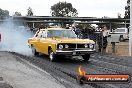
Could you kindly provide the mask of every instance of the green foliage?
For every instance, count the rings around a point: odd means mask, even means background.
[[[21,13],[19,12],[15,12],[13,16],[21,16]]]
[[[31,7],[30,6],[27,10],[27,16],[33,16],[33,12]]]
[[[9,17],[9,11],[5,10],[2,10],[0,7],[0,19],[4,19]]]
[[[77,25],[78,28],[83,29],[91,29],[92,27],[92,25],[90,24],[81,24],[81,23]]]
[[[127,0],[127,6],[125,6],[125,14],[124,18],[130,19],[130,0]],[[127,29],[130,25],[128,24],[126,25]],[[129,23],[129,21],[126,21],[126,23]]]
[[[127,0],[127,6],[125,6],[125,14],[124,18],[130,18],[130,0]]]
[[[71,3],[64,2],[60,2],[56,4],[55,3],[52,7],[51,5],[51,14],[52,16],[65,17],[76,17],[78,14],[77,10],[74,8],[73,7]]]

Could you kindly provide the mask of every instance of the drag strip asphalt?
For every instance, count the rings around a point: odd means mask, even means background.
[[[88,74],[130,74],[131,76],[132,72],[132,67],[129,66],[130,63],[129,61],[126,61],[125,64],[119,64],[125,61],[120,58],[120,62],[116,63],[114,61],[106,60],[105,55],[104,56],[98,55],[92,55],[92,58],[91,56],[90,61],[86,62],[81,61],[77,60],[73,60],[65,58],[62,58],[56,62],[50,62],[48,58],[45,56],[41,55],[36,57],[32,56],[27,56],[12,52],[12,54],[16,57],[22,58],[17,60],[21,61],[19,62],[24,62],[25,64],[25,60],[37,66],[43,70],[47,71],[49,73],[57,80],[68,88],[91,88],[89,87],[94,88],[131,88],[132,86],[132,82],[123,84],[122,83],[116,84],[108,84],[90,83],[82,86],[77,83],[76,78],[78,74],[78,67],[81,66],[85,69]],[[131,58],[129,59],[130,58],[126,59],[131,61]],[[113,59],[109,57],[108,57],[107,59]],[[118,59],[118,57],[115,58]],[[128,67],[127,65],[125,65],[128,64]]]

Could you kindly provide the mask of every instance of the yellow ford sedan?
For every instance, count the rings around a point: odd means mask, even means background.
[[[28,41],[28,43],[32,50],[32,52],[34,55],[38,55],[40,53],[44,54],[49,56],[50,61],[54,61],[58,59],[58,56],[65,56],[63,57],[67,56],[69,57],[78,56],[82,56],[84,60],[84,61],[88,61],[90,57],[90,54],[93,53],[94,53],[95,49],[95,42],[93,40],[85,39],[81,39],[77,38],[76,34],[71,29],[55,28],[49,28],[45,29],[41,29],[37,31],[33,38],[29,38]],[[62,57],[61,59],[63,59]]]

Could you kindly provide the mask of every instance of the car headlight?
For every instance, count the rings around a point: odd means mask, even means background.
[[[59,49],[63,49],[63,45],[59,45]]]
[[[94,44],[89,44],[89,48],[92,48],[90,49],[94,48]]]
[[[85,44],[84,47],[87,48],[88,48],[88,44]]]
[[[69,48],[69,47],[66,43],[65,48]]]

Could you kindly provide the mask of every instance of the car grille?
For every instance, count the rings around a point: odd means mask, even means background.
[[[85,44],[67,44],[69,47],[68,49],[72,50],[73,49],[80,49],[85,48]],[[61,45],[63,45],[63,48],[66,44],[62,43]],[[58,44],[57,47],[58,48],[60,44]],[[87,48],[89,48],[89,43],[88,46]],[[94,45],[94,44],[93,43],[93,45]]]
[[[70,47],[68,48],[76,48],[76,44],[66,44]]]
[[[84,45],[86,44],[77,44],[77,48],[85,48]]]

